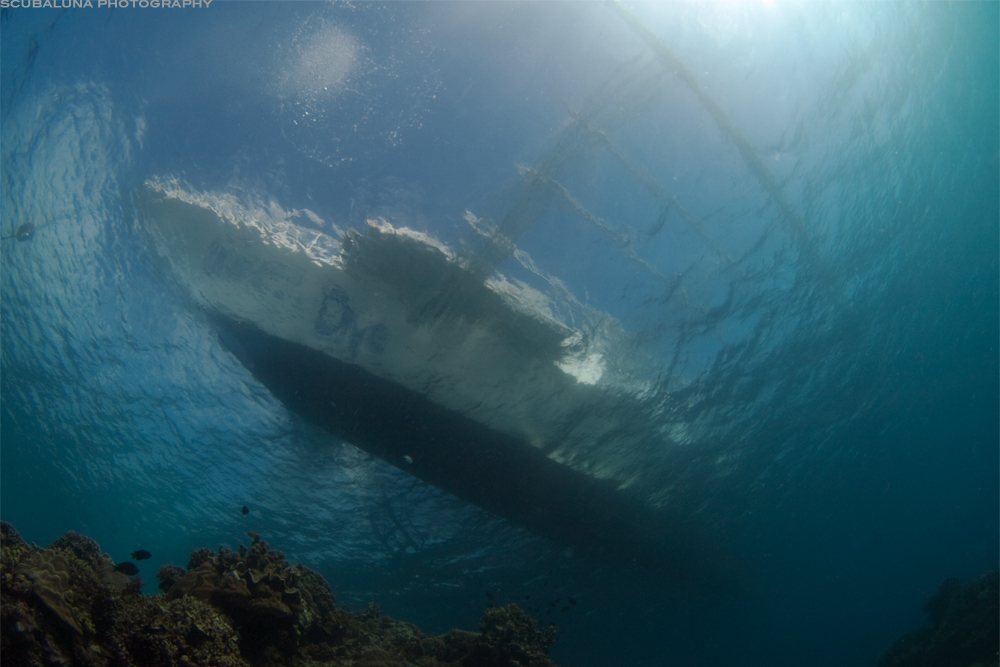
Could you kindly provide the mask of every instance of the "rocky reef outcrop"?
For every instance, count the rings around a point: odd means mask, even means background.
[[[878,667],[997,667],[1000,648],[1000,589],[997,570],[992,570],[974,581],[964,585],[956,578],[947,579],[923,607],[930,617],[931,625],[904,636],[881,659]]]
[[[359,614],[337,605],[327,582],[319,574],[300,565],[290,565],[281,552],[271,550],[262,538],[252,534],[252,544],[237,551],[200,549],[192,553],[187,569],[165,565],[158,574],[162,595],[143,596],[140,581],[121,573],[93,540],[71,531],[44,550],[25,543],[10,524],[0,521],[0,649],[5,667],[74,665],[100,667],[154,666],[159,667],[314,667],[340,665],[362,667],[551,667],[547,654],[555,635],[554,625],[544,630],[516,604],[486,609],[478,633],[456,630],[437,636],[426,636],[414,625],[383,616],[374,603]]]

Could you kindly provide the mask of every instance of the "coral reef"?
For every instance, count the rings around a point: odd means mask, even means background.
[[[45,551],[33,555],[19,564],[14,572],[24,575],[33,582],[33,591],[49,610],[77,632],[81,632],[81,626],[73,610],[71,597],[69,565],[65,557],[57,552]]]
[[[931,626],[904,636],[885,654],[879,663],[880,667],[997,667],[1000,648],[1000,587],[998,583],[998,571],[992,570],[964,587],[958,579],[947,579],[923,607],[930,617]]]
[[[172,565],[162,567],[157,575],[162,596],[142,596],[140,582],[114,570],[114,562],[90,539],[71,531],[44,550],[25,543],[10,524],[0,521],[0,649],[5,667],[49,665],[192,667],[319,667],[325,665],[352,665],[358,667],[553,667],[546,654],[554,640],[555,626],[543,630],[517,605],[488,608],[480,623],[480,633],[454,630],[439,636],[425,636],[416,626],[383,616],[374,603],[359,614],[337,606],[329,586],[319,574],[300,565],[293,566],[256,534],[249,548],[193,551],[186,570]]]

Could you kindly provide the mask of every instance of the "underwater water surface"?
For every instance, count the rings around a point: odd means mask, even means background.
[[[968,581],[997,566],[1000,373],[1000,6],[994,3],[289,3],[214,1],[202,8],[4,8],[0,14],[0,272],[0,516],[41,546],[72,529],[92,537],[118,561],[143,548],[152,556],[138,563],[150,595],[160,565],[186,562],[192,548],[238,545],[249,530],[328,579],[338,602],[360,610],[370,601],[429,632],[474,627],[487,604],[517,602],[560,630],[550,657],[564,665],[874,665],[897,638],[927,622],[921,605],[948,576]],[[537,365],[581,392],[604,392],[538,447],[553,461],[617,490],[640,510],[666,514],[675,528],[655,537],[686,565],[668,573],[600,557],[619,534],[601,531],[585,546],[460,498],[353,444],[306,418],[256,376],[252,350],[218,325],[206,303],[222,308],[261,284],[251,272],[228,300],[194,288],[150,236],[141,193],[152,183],[260,226],[262,239],[308,234],[336,256],[352,234],[403,228],[448,254],[485,284],[530,303],[579,355]],[[490,373],[489,359],[474,354],[450,369],[424,362],[431,397],[461,374]],[[544,416],[556,400],[527,379],[508,394]],[[495,496],[515,507],[519,490],[512,485]]]

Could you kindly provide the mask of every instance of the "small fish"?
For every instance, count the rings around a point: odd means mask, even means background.
[[[125,561],[116,565],[114,568],[117,571],[121,573],[129,576],[133,576],[139,573],[139,570],[135,564],[129,561]]]
[[[413,459],[409,455],[405,455],[404,454],[403,459],[407,464],[411,464],[413,463]]]
[[[31,238],[34,232],[35,226],[31,222],[27,222],[20,225],[15,232],[15,237],[17,241],[22,242]]]
[[[145,560],[151,558],[151,553],[146,550],[138,550],[131,553],[131,558],[134,560]]]
[[[571,604],[571,605],[575,606],[577,605],[577,601],[574,598],[570,597],[569,596],[568,600]]]
[[[561,612],[564,613],[568,612],[570,610],[570,606],[565,606],[561,608]]]
[[[493,599],[493,595],[488,591],[486,591],[486,596],[491,602]]]
[[[243,506],[242,509],[242,515],[246,516],[250,511],[248,507],[247,506]]]
[[[259,535],[257,533],[250,531],[252,532],[247,532],[247,536],[253,540],[256,541],[259,539]]]

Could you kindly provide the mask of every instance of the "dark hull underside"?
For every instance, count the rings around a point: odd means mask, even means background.
[[[306,346],[267,334],[255,327],[217,314],[211,316],[223,339],[259,381],[293,413],[376,456],[437,487],[497,515],[519,523],[539,535],[570,546],[576,546],[606,562],[643,568],[677,581],[701,587],[718,581],[723,572],[714,549],[688,525],[652,510],[606,482],[580,473],[547,457],[541,450],[428,400],[421,394]]]

